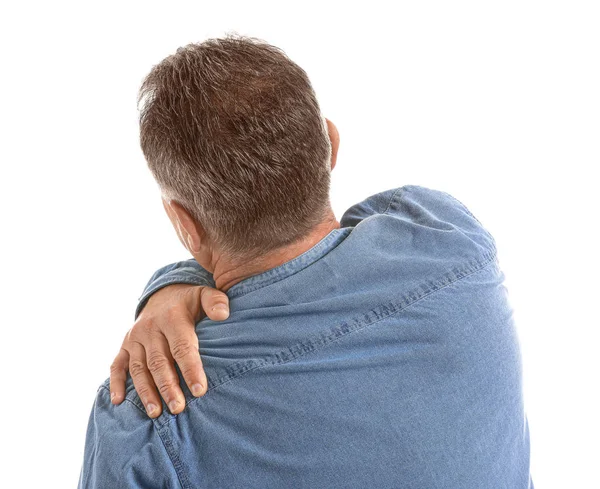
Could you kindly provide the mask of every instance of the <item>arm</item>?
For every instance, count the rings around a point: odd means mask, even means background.
[[[134,320],[136,320],[144,307],[147,303],[150,296],[165,286],[175,284],[185,284],[215,288],[215,284],[212,274],[198,264],[194,258],[188,260],[174,263],[163,267],[157,270],[152,276],[145,287],[136,308]]]
[[[207,381],[202,365],[195,328],[196,323],[206,316],[214,320],[225,320],[228,316],[228,295],[214,288],[213,275],[199,265],[194,258],[165,266],[155,272],[147,284],[141,296],[135,312],[135,323],[126,336],[120,350],[111,367],[110,382],[111,401],[118,405],[125,399],[125,385],[128,370],[131,375],[134,385],[150,417],[155,418],[162,413],[159,391],[173,414],[178,414],[185,406],[185,399],[174,364],[176,362],[192,394],[197,397],[206,393]]]

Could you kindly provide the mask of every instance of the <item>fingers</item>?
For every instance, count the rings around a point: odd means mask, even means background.
[[[194,327],[178,327],[176,326],[165,329],[165,335],[172,357],[178,365],[186,383],[194,396],[199,397],[206,393],[208,381],[204,371],[199,351],[198,339]],[[174,318],[172,325],[183,324],[184,319],[180,318]]]
[[[224,320],[229,317],[229,298],[226,293],[215,288],[207,287],[202,287],[201,292],[201,308],[210,319],[218,321]]]
[[[137,392],[151,419],[160,416],[162,412],[162,397],[169,407],[169,411],[174,414],[182,412],[185,407],[185,398],[180,386],[174,362],[178,365],[184,379],[192,394],[197,397],[204,395],[208,387],[208,383],[199,352],[198,338],[195,329],[195,322],[201,321],[203,313],[212,320],[221,321],[229,318],[229,299],[226,293],[212,287],[175,284],[164,288],[153,294],[128,335],[119,353],[111,365],[110,386],[112,404],[119,404],[125,399],[127,374],[128,369]]]
[[[144,406],[149,417],[154,418],[158,417],[162,411],[162,404],[159,397],[154,382],[146,365],[146,357],[144,347],[140,344],[136,342],[131,342],[129,346],[129,371],[133,381],[136,390]]]
[[[110,368],[110,383],[111,403],[118,405],[125,399],[125,389],[127,376],[127,372],[129,364],[129,353],[124,349],[122,347]]]
[[[172,356],[166,338],[161,334],[157,334],[153,336],[146,352],[146,357],[148,369],[160,394],[167,404],[172,414],[179,414],[185,407],[185,397],[179,385],[179,377],[175,369]]]

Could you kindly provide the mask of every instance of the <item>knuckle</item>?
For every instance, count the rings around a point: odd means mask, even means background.
[[[134,337],[145,332],[153,330],[156,326],[156,321],[152,314],[148,314],[144,316],[139,316],[130,331],[129,335]]]
[[[172,305],[167,307],[165,311],[165,315],[168,323],[172,323],[176,321],[180,318],[181,318],[182,314],[180,307],[177,305]]]
[[[133,377],[138,376],[144,373],[146,369],[144,363],[138,360],[132,360],[130,363],[129,369],[132,376]]]
[[[169,394],[175,386],[177,384],[171,380],[164,380],[158,387],[159,391],[163,397],[163,398],[167,399],[167,394]]]
[[[147,362],[148,360],[148,367],[151,372],[162,370],[169,365],[169,361],[164,354],[158,351],[153,351],[148,354]]]
[[[120,363],[116,363],[116,361],[111,364],[110,369],[111,375],[115,375],[120,374],[123,370],[123,369]]]
[[[194,352],[195,346],[185,339],[181,338],[182,339],[176,339],[171,347],[172,354],[175,359],[179,359],[184,358]]]
[[[204,298],[207,294],[210,295],[211,291],[217,290],[216,289],[206,286],[202,286],[200,289],[200,295],[201,299],[205,299]]]
[[[148,385],[144,383],[140,383],[140,385],[135,385],[135,388],[141,400],[148,400],[150,396],[151,393],[150,388]]]
[[[157,330],[157,324],[155,319],[153,316],[149,316],[139,323],[138,332],[142,334],[147,335]]]
[[[128,332],[124,341],[123,345],[123,349],[127,349],[131,347],[131,344],[135,343],[138,336],[138,332],[140,327],[138,322],[128,331]]]
[[[181,373],[184,379],[191,379],[195,378],[198,374],[198,370],[195,364],[193,365],[187,365],[184,367],[180,366]]]

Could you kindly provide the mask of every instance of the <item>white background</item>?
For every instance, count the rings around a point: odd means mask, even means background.
[[[136,303],[150,275],[162,265],[190,258],[171,227],[138,144],[136,97],[139,85],[151,67],[180,46],[232,31],[261,38],[280,47],[309,73],[325,115],[337,125],[342,141],[332,179],[332,201],[338,220],[348,206],[382,190],[414,183],[447,191],[466,204],[495,237],[519,331],[523,356],[526,409],[530,423],[532,476],[537,489],[600,487],[598,310],[598,184],[600,112],[600,17],[594,1],[481,1],[466,2],[238,2],[18,2],[0,7],[0,106],[2,325],[2,487],[75,487],[82,461],[85,432],[96,389],[108,376],[110,364],[133,320]]]

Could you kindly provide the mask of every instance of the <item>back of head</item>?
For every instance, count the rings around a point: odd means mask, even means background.
[[[329,199],[331,147],[326,124],[307,74],[280,49],[256,38],[229,34],[223,38],[214,38],[182,47],[153,67],[142,83],[137,104],[144,102],[140,111],[140,143],[147,162],[165,197],[179,202],[202,226],[211,242],[230,257],[249,259],[287,245],[301,238],[322,221],[330,207]]]

